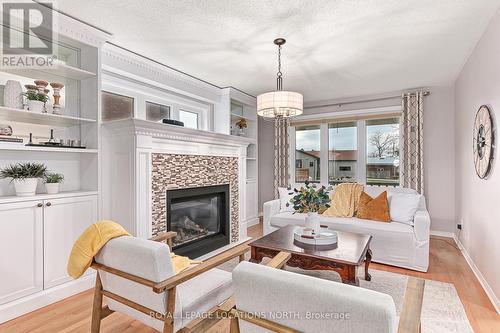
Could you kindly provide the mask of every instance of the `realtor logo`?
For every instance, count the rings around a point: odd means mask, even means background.
[[[54,43],[52,3],[18,2],[2,2],[2,57],[1,66],[14,68],[25,67],[41,67],[52,66],[55,58],[54,53]]]

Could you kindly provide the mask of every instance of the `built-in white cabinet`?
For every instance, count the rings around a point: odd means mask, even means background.
[[[30,201],[23,202],[0,204],[0,234],[2,237],[0,244],[0,275],[2,278],[2,283],[0,283],[0,304],[37,292],[43,289],[43,206],[41,201]]]
[[[82,196],[26,201],[0,204],[0,234],[2,238],[0,245],[0,272],[2,279],[0,286],[0,304],[8,302],[66,282],[70,280],[66,272],[67,262],[74,242],[87,227],[97,221],[97,195]]]
[[[64,198],[45,201],[43,210],[44,230],[44,288],[46,289],[71,280],[67,273],[67,262],[74,243],[84,230],[93,223],[97,221],[97,196],[85,196],[83,197]],[[91,272],[91,270],[87,270],[87,274]]]

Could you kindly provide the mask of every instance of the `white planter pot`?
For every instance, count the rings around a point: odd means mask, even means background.
[[[23,109],[23,100],[22,93],[23,93],[21,85],[19,81],[9,80],[6,83],[4,90],[4,105],[7,107],[15,108],[19,109]]]
[[[305,226],[314,230],[316,233],[320,231],[320,220],[319,216],[317,212],[309,212],[306,217],[305,220]]]
[[[43,113],[44,111],[44,102],[40,101],[30,100],[28,100],[28,110],[34,112],[39,113]]]
[[[59,193],[59,183],[46,183],[45,185],[46,189],[46,193],[49,194],[55,194]]]
[[[28,178],[24,179],[14,179],[13,181],[17,197],[18,196],[33,196],[36,194],[36,190],[38,181],[38,178]]]

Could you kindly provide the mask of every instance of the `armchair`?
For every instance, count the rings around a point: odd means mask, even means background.
[[[242,261],[233,272],[235,308],[228,310],[232,318],[231,333],[247,333],[270,332],[289,333],[312,332],[316,333],[337,332],[345,332],[354,333],[361,332],[414,333],[420,332],[420,320],[424,286],[424,279],[409,278],[402,310],[398,320],[393,299],[388,295],[370,290],[267,267]]]
[[[101,320],[117,311],[130,316],[164,333],[200,331],[200,327],[208,328],[217,323],[217,317],[204,315],[217,310],[217,305],[222,303],[233,294],[231,273],[214,268],[232,258],[239,257],[242,261],[245,253],[249,250],[247,243],[243,243],[178,274],[174,274],[169,247],[161,241],[169,243],[176,234],[173,231],[159,235],[150,240],[141,239],[129,236],[124,236],[110,240],[95,257],[92,266],[97,272],[92,315],[91,333],[96,333],[100,331]],[[107,296],[107,305],[102,307],[103,296]],[[204,318],[209,318],[207,323]]]

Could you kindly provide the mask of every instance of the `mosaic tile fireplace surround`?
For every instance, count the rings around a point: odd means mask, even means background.
[[[167,190],[211,186],[228,184],[230,193],[229,203],[230,207],[230,242],[237,242],[239,239],[239,216],[238,157],[193,155],[152,153],[151,159],[152,163],[151,177],[152,199],[152,234],[155,235],[162,231],[166,231],[167,225],[166,221],[167,215],[166,194]]]

